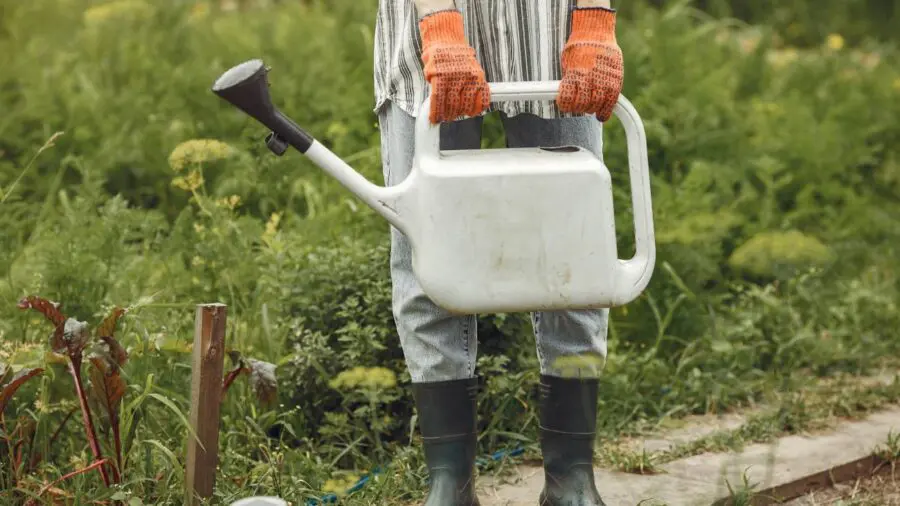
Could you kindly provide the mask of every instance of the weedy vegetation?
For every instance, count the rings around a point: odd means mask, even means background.
[[[0,504],[180,504],[183,494],[194,307],[217,301],[230,306],[226,343],[232,352],[224,375],[216,504],[251,495],[278,495],[298,505],[331,494],[343,504],[407,504],[424,494],[426,473],[418,444],[409,380],[391,315],[387,224],[301,155],[272,156],[262,143],[265,131],[209,92],[214,79],[237,62],[261,56],[269,66],[274,100],[290,115],[373,182],[382,182],[379,135],[372,97],[373,1],[218,2],[117,0],[0,1],[0,414]],[[617,32],[626,60],[625,94],[641,114],[648,138],[658,258],[653,281],[638,301],[612,312],[599,411],[598,460],[635,472],[650,472],[675,455],[722,450],[873,410],[896,400],[896,387],[858,386],[897,367],[900,288],[900,55],[896,38],[897,2],[785,2],[626,2]],[[479,317],[481,473],[500,473],[518,461],[536,459],[537,360],[526,315],[501,314]],[[764,405],[770,409],[740,429],[664,455],[618,453],[615,443],[687,415],[746,410]],[[627,158],[623,132],[614,118],[604,127],[605,160],[613,176],[619,252],[633,252]],[[499,120],[490,114],[484,128],[484,148],[504,146]],[[833,378],[850,378],[841,391],[815,390]]]

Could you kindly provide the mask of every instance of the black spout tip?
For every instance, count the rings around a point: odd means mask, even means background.
[[[261,59],[252,59],[234,66],[222,74],[215,82],[212,87],[212,90],[219,95],[226,94],[231,90],[238,88],[258,80],[260,77],[264,77],[267,70]]]
[[[275,108],[271,100],[267,75],[269,70],[260,59],[252,59],[234,66],[222,74],[212,86],[212,92],[269,128],[272,132],[266,140],[267,145],[272,152],[279,156],[283,154],[289,145],[294,147],[302,153],[306,152],[315,140]]]
[[[268,70],[260,59],[253,59],[234,66],[222,74],[215,82],[212,87],[212,91],[231,104],[271,128],[274,110],[269,93],[267,75]]]

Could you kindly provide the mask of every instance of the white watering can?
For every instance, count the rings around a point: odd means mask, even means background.
[[[230,506],[288,506],[287,502],[280,498],[272,496],[255,496],[242,499],[232,503]]]
[[[636,254],[629,260],[618,259],[610,174],[604,163],[593,153],[579,147],[524,148],[440,151],[440,127],[428,122],[429,98],[424,101],[417,119],[414,160],[411,173],[403,182],[388,188],[374,185],[275,108],[268,93],[267,67],[257,58],[232,67],[218,78],[211,90],[270,129],[266,145],[280,157],[290,145],[304,154],[409,238],[413,254],[413,270],[427,297],[451,312],[467,314],[612,307],[626,304],[637,298],[649,283],[656,259],[645,131],[639,116],[628,100],[620,96],[614,111],[626,130],[636,245]],[[560,81],[490,83],[491,98],[494,102],[517,100],[552,100],[558,92]]]

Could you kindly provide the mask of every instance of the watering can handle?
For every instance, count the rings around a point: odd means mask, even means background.
[[[656,257],[647,147],[644,128],[640,116],[627,98],[620,94],[613,113],[621,122],[626,133],[628,158],[635,232],[635,255],[629,260],[619,260],[617,292],[620,298],[615,305],[624,304],[636,298],[646,287],[652,275]],[[546,101],[556,99],[561,81],[525,81],[521,82],[501,82],[489,83],[492,102],[521,101]],[[429,122],[430,97],[426,97],[421,106],[417,120],[416,153],[437,157],[440,145],[440,127]]]

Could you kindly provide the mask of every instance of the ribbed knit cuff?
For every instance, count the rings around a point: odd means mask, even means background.
[[[430,13],[419,20],[419,28],[423,44],[427,45],[432,42],[466,42],[463,18],[461,12],[457,9],[447,9]]]
[[[598,7],[591,8],[578,8],[572,11],[572,27],[569,42],[606,41],[611,40],[615,40],[616,14],[614,10]]]

